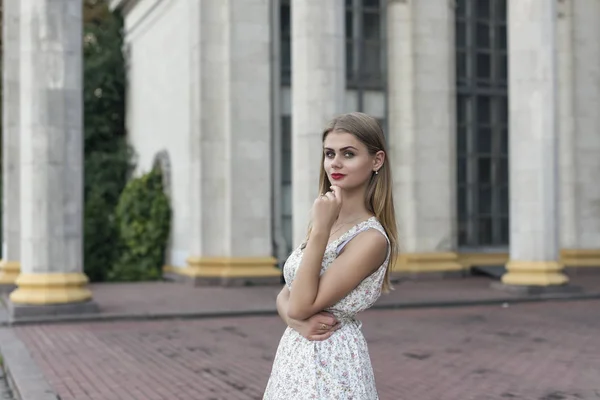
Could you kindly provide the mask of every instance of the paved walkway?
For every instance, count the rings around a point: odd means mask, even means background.
[[[224,316],[255,315],[271,315],[276,312],[275,299],[282,286],[228,287],[194,287],[185,284],[172,282],[150,282],[146,283],[96,284],[90,285],[95,300],[99,305],[100,313],[96,315],[87,315],[40,318],[36,317],[30,322],[59,321],[68,321],[138,319],[179,317],[190,318]],[[395,291],[381,297],[375,308],[394,308],[483,304],[497,304],[505,302],[532,301],[543,299],[578,298],[600,297],[600,274],[573,276],[571,280],[572,285],[583,287],[582,293],[561,293],[535,296],[531,295],[510,293],[490,288],[491,280],[483,276],[463,278],[436,280],[404,281],[397,284]],[[0,326],[9,322],[6,314],[0,307]]]
[[[90,285],[101,311],[98,315],[62,317],[64,324],[44,324],[40,318],[22,326],[0,329],[0,350],[23,400],[56,400],[55,392],[63,400],[143,400],[176,399],[211,400],[260,399],[283,326],[276,315],[275,298],[281,286],[225,288],[210,287],[196,288],[178,283],[157,282],[151,283]],[[536,296],[508,293],[490,288],[491,280],[485,277],[423,281],[406,281],[396,285],[396,291],[382,297],[374,309],[364,314],[365,332],[370,344],[382,399],[436,400],[449,399],[528,399],[543,400],[600,399],[600,372],[596,349],[600,348],[598,309],[600,305],[600,275],[572,276],[571,283],[584,289],[579,293],[553,294]],[[0,306],[0,324],[8,325],[7,313]]]
[[[600,399],[600,319],[598,315],[600,300],[554,302],[450,308],[369,311],[363,314],[364,331],[369,344],[381,400],[494,400],[521,399],[543,400]],[[188,320],[53,324],[12,328],[27,347],[61,400],[240,400],[261,399],[276,348],[284,326],[277,317],[260,316],[251,318],[229,318]]]

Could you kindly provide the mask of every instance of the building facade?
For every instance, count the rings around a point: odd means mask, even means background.
[[[600,148],[600,0],[458,0],[454,1],[340,0],[111,0],[111,6],[124,14],[128,73],[127,126],[129,138],[138,155],[138,172],[148,171],[159,156],[169,167],[168,191],[173,207],[172,231],[165,272],[197,280],[276,279],[289,252],[305,237],[310,207],[317,194],[322,128],[335,114],[359,110],[379,118],[388,139],[401,247],[395,273],[467,273],[473,266],[504,265],[507,271],[502,278],[507,285],[555,286],[568,282],[564,267],[600,267],[600,254]],[[14,282],[19,264],[20,221],[5,225],[4,258],[0,273],[0,283]],[[17,188],[19,180],[5,168],[5,181]],[[5,74],[5,83],[13,83],[18,65]]]
[[[593,181],[600,168],[600,61],[599,27],[600,3],[596,0],[533,0],[514,2],[503,0],[416,1],[372,0],[203,0],[113,0],[125,15],[129,69],[128,128],[130,138],[140,157],[140,169],[149,168],[155,155],[165,149],[170,158],[174,221],[168,268],[184,274],[271,274],[266,265],[281,264],[305,234],[310,206],[316,194],[322,126],[337,112],[364,111],[380,119],[389,141],[402,249],[398,272],[464,271],[474,265],[537,262],[546,273],[561,266],[600,266],[600,186]]]

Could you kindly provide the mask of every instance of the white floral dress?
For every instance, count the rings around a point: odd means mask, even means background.
[[[378,399],[373,371],[366,341],[361,330],[361,323],[355,318],[356,314],[371,307],[381,295],[381,289],[390,254],[389,250],[384,263],[372,274],[366,278],[344,298],[327,310],[336,316],[342,325],[329,339],[322,341],[309,341],[288,326],[280,341],[263,400],[374,400]],[[358,224],[337,239],[327,245],[323,258],[321,274],[329,267],[346,243],[361,232],[370,229],[376,229],[387,238],[385,231],[375,217],[371,218]],[[302,258],[302,251],[299,246],[290,256],[284,266],[284,275],[287,287],[291,289],[291,285]]]

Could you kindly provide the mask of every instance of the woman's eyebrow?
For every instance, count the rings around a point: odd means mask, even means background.
[[[342,148],[340,148],[340,151],[349,150],[347,149],[359,150],[352,146],[346,146]],[[324,150],[333,151],[335,151],[332,148],[326,147],[325,146]]]

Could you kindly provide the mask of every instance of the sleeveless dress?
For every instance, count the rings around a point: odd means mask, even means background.
[[[388,241],[388,253],[386,259],[382,265],[335,305],[326,310],[334,314],[341,323],[341,327],[325,341],[310,341],[288,326],[279,343],[269,380],[262,400],[378,400],[373,371],[366,341],[361,330],[361,322],[356,319],[356,314],[371,307],[381,295],[381,290],[390,255],[388,238],[383,228],[375,217],[371,218],[356,225],[337,239],[327,245],[322,262],[321,275],[328,268],[346,244],[358,234],[369,229],[375,229],[384,235]],[[287,287],[291,290],[291,286],[302,258],[302,251],[299,246],[287,259],[283,271]]]

